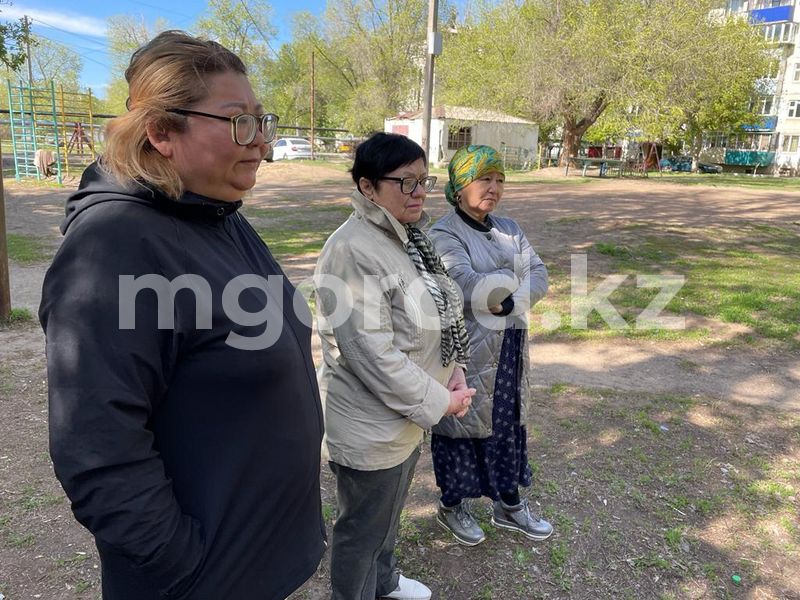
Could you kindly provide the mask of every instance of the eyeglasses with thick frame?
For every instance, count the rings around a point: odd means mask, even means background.
[[[399,181],[401,185],[401,192],[408,195],[413,194],[419,184],[422,186],[425,192],[431,192],[436,184],[437,178],[436,176],[425,176],[421,178],[411,177],[392,177],[387,176],[383,177],[378,177],[379,180]]]
[[[261,115],[256,115],[248,113],[243,113],[230,117],[212,114],[193,110],[177,108],[168,108],[166,112],[187,116],[192,115],[227,121],[231,122],[231,135],[233,140],[237,145],[246,146],[252,143],[258,130],[262,132],[265,143],[271,143],[275,138],[279,117],[271,112]]]

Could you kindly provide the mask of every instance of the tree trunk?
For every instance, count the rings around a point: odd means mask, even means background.
[[[565,123],[564,126],[562,147],[559,159],[559,166],[567,166],[569,159],[576,155],[578,149],[580,144],[580,137],[575,133],[574,124]]]
[[[700,133],[694,135],[692,139],[691,150],[692,166],[691,168],[692,172],[697,172],[699,163],[699,157],[703,147],[703,139],[702,134],[698,134]]]
[[[576,156],[580,148],[580,144],[583,136],[590,125],[594,122],[583,124],[587,119],[582,119],[577,125],[573,120],[567,119],[564,124],[563,129],[563,144],[561,153],[559,159],[559,166],[566,167],[569,159]]]
[[[566,167],[570,158],[576,156],[579,149],[582,137],[588,129],[599,117],[605,109],[607,105],[604,94],[600,94],[594,101],[587,114],[581,115],[580,119],[576,121],[572,115],[568,115],[564,117],[563,133],[563,142],[562,151],[559,158],[559,166]]]

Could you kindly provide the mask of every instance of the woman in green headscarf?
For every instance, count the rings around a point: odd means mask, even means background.
[[[548,291],[547,269],[514,219],[492,215],[503,195],[505,176],[501,158],[493,148],[483,145],[471,145],[458,150],[448,165],[449,180],[444,193],[455,209],[436,223],[428,233],[451,278],[459,284],[464,295],[465,322],[470,339],[470,357],[467,368],[467,386],[477,389],[470,412],[460,419],[446,417],[432,429],[432,455],[436,481],[442,492],[436,520],[461,543],[472,547],[485,539],[484,533],[471,514],[466,499],[487,496],[494,501],[492,523],[497,527],[515,531],[533,540],[544,540],[552,534],[552,525],[534,514],[527,500],[520,497],[519,488],[530,486],[531,476],[526,447],[526,402],[529,388],[528,311]]]

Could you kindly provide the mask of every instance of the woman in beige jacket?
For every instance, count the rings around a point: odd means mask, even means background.
[[[422,207],[437,178],[428,175],[424,150],[403,135],[377,133],[358,147],[351,175],[358,189],[352,194],[353,214],[325,243],[315,273],[319,331],[324,357],[320,378],[326,423],[326,439],[331,468],[337,476],[338,517],[333,532],[331,566],[332,600],[373,600],[377,597],[427,600],[432,594],[424,584],[397,574],[394,549],[400,514],[414,473],[423,433],[446,415],[464,416],[475,390],[467,388],[462,368],[468,358],[466,332],[459,293],[421,229],[429,220]]]

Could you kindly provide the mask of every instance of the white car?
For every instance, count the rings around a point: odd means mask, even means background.
[[[312,156],[312,148],[311,144],[308,140],[301,138],[282,138],[274,143],[272,157],[274,161],[285,159],[310,159]]]

